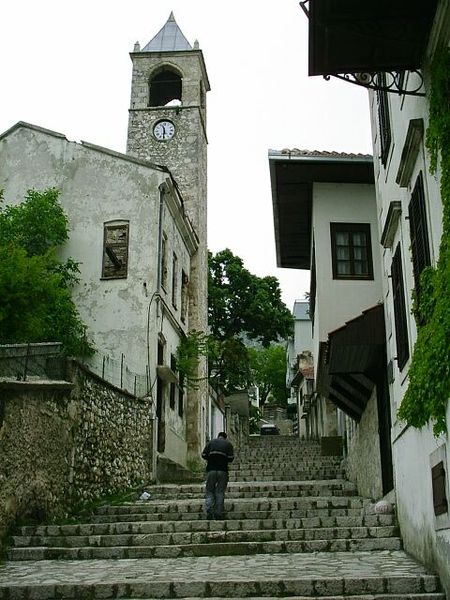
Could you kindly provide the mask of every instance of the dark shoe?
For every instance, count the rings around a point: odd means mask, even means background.
[[[212,520],[214,519],[214,515],[212,513],[208,512],[206,515],[206,519],[208,520]]]
[[[216,515],[215,518],[215,520],[224,520],[225,516],[224,518],[224,515]]]

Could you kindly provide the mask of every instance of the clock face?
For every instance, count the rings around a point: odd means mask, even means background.
[[[172,122],[167,120],[162,120],[164,121],[160,121],[154,126],[153,131],[155,138],[160,141],[172,139],[175,133],[175,127]]]

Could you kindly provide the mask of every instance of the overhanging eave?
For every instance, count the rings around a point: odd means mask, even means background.
[[[309,0],[309,75],[332,75],[344,73],[377,72],[383,71],[420,69],[426,49],[437,6],[437,0],[339,0]]]

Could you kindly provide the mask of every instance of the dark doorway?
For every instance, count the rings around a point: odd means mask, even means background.
[[[164,400],[165,390],[165,386],[163,381],[158,374],[157,379],[156,413],[158,420],[158,425],[157,448],[158,452],[163,453],[165,449],[165,404]],[[164,350],[165,344],[161,341],[158,342],[157,359],[157,365],[164,365]]]
[[[384,351],[383,362],[383,367],[378,370],[376,381],[377,399],[379,430],[379,438],[383,493],[384,495],[393,489],[394,485],[392,452],[391,439],[391,416],[389,387],[387,373],[386,356]]]

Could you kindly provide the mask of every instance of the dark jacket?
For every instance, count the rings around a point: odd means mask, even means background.
[[[202,453],[202,458],[207,461],[207,465],[206,470],[209,471],[215,470],[228,472],[228,464],[232,462],[234,458],[234,453],[232,444],[226,439],[220,437],[214,439],[207,443]]]

